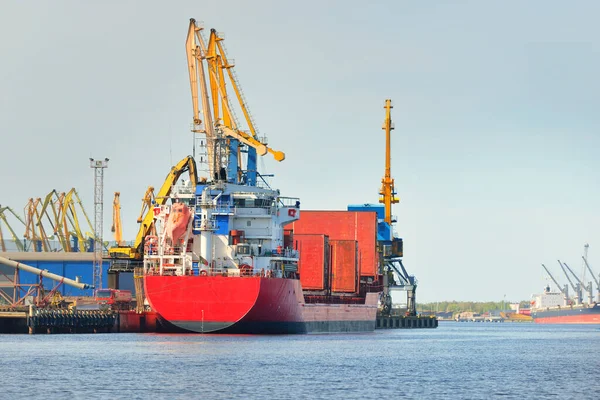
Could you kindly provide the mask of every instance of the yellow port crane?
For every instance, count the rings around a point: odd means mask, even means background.
[[[114,238],[117,246],[122,246],[122,227],[120,209],[121,209],[120,204],[120,192],[114,192],[113,209],[113,223],[110,231],[114,233]]]
[[[393,221],[392,220],[392,204],[398,203],[399,200],[396,196],[394,185],[394,180],[391,176],[391,132],[394,128],[391,118],[391,111],[392,107],[390,98],[385,101],[386,116],[382,128],[386,133],[386,144],[385,173],[382,182],[381,188],[379,192],[380,196],[379,202],[384,204],[385,210],[385,222],[391,225]]]
[[[149,186],[142,200],[142,208],[138,217],[137,222],[138,223],[142,223],[143,219],[143,217],[148,211],[152,206],[152,202],[153,202],[155,198],[154,193],[154,187],[150,186]]]
[[[140,261],[143,255],[143,240],[154,228],[154,214],[151,206],[149,207],[145,214],[141,219],[141,224],[134,242],[132,246],[118,245],[109,249],[109,257],[112,259],[119,259],[131,262]],[[160,188],[154,200],[154,206],[160,206],[165,204],[170,194],[173,187],[184,172],[188,171],[193,192],[194,192],[198,180],[197,176],[195,159],[191,156],[187,156],[174,166],[172,167],[163,184]],[[147,190],[144,202],[148,197],[150,190]]]
[[[6,217],[7,212],[8,213],[12,214],[15,218],[25,226],[27,224],[23,220],[19,215],[15,213],[13,209],[9,207],[4,207],[0,206],[0,247],[3,253],[7,251],[4,239],[2,229],[2,224],[4,224],[7,228],[11,234],[16,246],[18,251],[25,251],[24,245],[18,237],[14,230],[9,223]]]
[[[186,47],[193,107],[193,132],[206,134],[207,143],[207,154],[209,162],[218,162],[219,157],[214,157],[214,151],[222,153],[229,152],[230,148],[218,148],[224,144],[215,143],[218,134],[237,140],[256,150],[257,155],[272,154],[275,160],[282,161],[286,158],[284,153],[270,148],[258,138],[256,129],[233,69],[234,65],[227,57],[222,43],[223,39],[215,30],[211,29],[208,44],[204,42],[201,32],[203,28],[197,25],[195,20],[191,18],[186,43]],[[239,127],[226,90],[225,70],[248,125],[249,132],[242,131]],[[211,177],[223,166],[209,163],[209,173]],[[229,157],[235,157],[241,167],[241,154],[238,146],[236,154],[229,154]],[[210,91],[206,83],[204,61],[206,61],[207,72],[209,79]],[[256,169],[256,165],[249,165],[252,161],[248,160],[247,170]],[[203,124],[200,116],[199,101],[202,103]],[[209,91],[212,102],[212,114],[209,100]]]

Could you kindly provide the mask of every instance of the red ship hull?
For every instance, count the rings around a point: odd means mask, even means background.
[[[540,317],[534,319],[535,323],[546,324],[600,324],[600,314],[586,314],[588,315],[570,316],[566,316],[546,317],[538,318]]]
[[[371,331],[375,329],[378,293],[368,293],[361,304],[305,304],[300,281],[292,279],[253,277],[191,276],[157,276],[147,275],[144,279],[146,296],[151,306],[163,320],[185,331],[204,333],[218,332],[229,333],[309,333],[332,332],[360,332]]]
[[[600,324],[600,304],[593,304],[589,305],[589,304],[549,308],[536,310],[534,308],[531,313],[535,323],[548,324]]]

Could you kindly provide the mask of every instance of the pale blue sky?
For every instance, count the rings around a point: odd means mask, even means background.
[[[30,197],[42,197],[51,190],[78,189],[89,213],[93,212],[93,174],[87,158],[111,158],[105,177],[105,236],[109,235],[113,191],[121,191],[125,237],[132,238],[137,230],[135,221],[146,186],[161,185],[172,164],[191,152],[191,106],[184,45],[190,16],[225,34],[225,42],[261,132],[268,135],[272,146],[287,153],[281,165],[265,157],[263,165],[277,176],[274,183],[285,195],[301,197],[304,209],[342,209],[350,203],[376,202],[384,165],[383,102],[387,98],[394,100],[394,119],[392,172],[401,201],[393,211],[399,218],[397,229],[405,241],[405,265],[421,281],[417,301],[526,299],[546,283],[540,263],[546,263],[559,277],[556,259],[560,257],[581,271],[580,257],[584,243],[590,242],[589,262],[600,273],[599,208],[599,113],[600,33],[597,2],[528,1],[380,2],[326,1],[216,1],[160,2],[106,1],[95,5],[80,1],[32,2],[4,1],[0,15],[0,129],[2,140],[0,203],[21,210]]]

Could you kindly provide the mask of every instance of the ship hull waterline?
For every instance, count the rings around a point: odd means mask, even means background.
[[[544,324],[600,324],[600,304],[594,304],[583,307],[578,307],[551,308],[537,311],[533,310],[531,314],[535,323]]]
[[[376,320],[378,293],[367,293],[364,304],[311,304],[305,303],[300,282],[294,279],[254,277],[192,276],[158,276],[146,275],[144,279],[146,297],[152,309],[158,313],[161,319],[183,331],[198,333],[297,334],[312,333],[371,332],[375,330]]]

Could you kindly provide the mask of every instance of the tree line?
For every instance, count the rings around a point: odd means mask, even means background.
[[[452,312],[454,313],[470,311],[477,313],[483,313],[496,310],[510,310],[509,303],[513,302],[494,301],[486,302],[460,301],[440,301],[442,302],[422,303],[417,303],[417,312]],[[524,300],[519,302],[520,308],[528,308],[530,305],[530,301]]]

